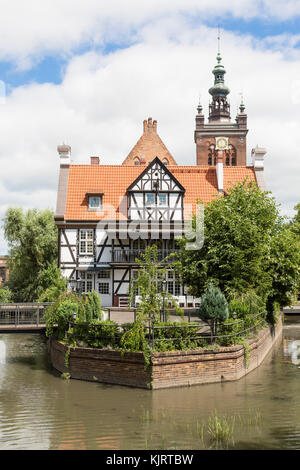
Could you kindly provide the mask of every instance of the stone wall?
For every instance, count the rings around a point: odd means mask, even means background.
[[[249,340],[249,360],[247,365],[245,360],[244,347],[240,345],[225,347],[214,350],[195,350],[191,351],[157,352],[153,354],[151,365],[145,368],[143,353],[127,353],[123,355],[118,351],[94,349],[90,348],[71,348],[69,359],[69,368],[65,364],[65,355],[67,347],[52,339],[49,345],[51,360],[54,367],[61,372],[69,372],[72,378],[86,380],[144,388],[155,389],[198,384],[237,380],[259,366],[273,346],[282,337],[282,323],[281,319],[272,331],[269,327],[260,331],[255,339]]]

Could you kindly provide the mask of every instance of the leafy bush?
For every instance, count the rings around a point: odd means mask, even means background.
[[[9,289],[8,287],[0,287],[0,303],[10,303],[12,300],[12,293]]]
[[[238,318],[243,318],[249,315],[257,315],[266,311],[266,305],[263,299],[252,289],[245,292],[240,292],[235,290],[231,290],[227,291],[227,298],[229,301],[229,313],[232,317],[232,313],[236,313]]]
[[[85,303],[85,320],[82,321],[90,322],[96,319],[97,320],[101,320],[102,316],[101,305],[101,301],[99,295],[93,290],[87,295],[87,299]]]
[[[195,349],[207,345],[207,341],[202,338],[196,338],[199,331],[200,327],[199,323],[193,323],[181,322],[179,327],[178,322],[168,322],[164,323],[162,322],[158,322],[154,324],[154,334],[154,338],[162,340],[165,339],[169,341],[154,341],[154,350],[159,351],[184,350],[191,349]]]
[[[108,320],[104,321],[95,320],[90,323],[80,323],[77,321],[73,326],[72,330],[68,332],[69,341],[71,342],[75,341],[78,345],[91,347],[98,348],[104,348],[109,346],[113,348],[118,348],[120,344],[120,340],[121,334],[117,327],[117,323]]]
[[[59,339],[63,338],[68,326],[68,321],[73,321],[73,314],[76,313],[77,318],[85,318],[85,306],[82,300],[76,293],[68,291],[61,294],[57,300],[51,305],[46,308],[44,313],[44,317],[46,321],[46,334],[49,338],[53,333],[53,327],[57,324],[59,327]],[[61,306],[66,302],[66,303],[62,308]],[[66,321],[66,317],[70,318]],[[70,314],[72,309],[72,315]],[[72,307],[69,305],[72,304]]]

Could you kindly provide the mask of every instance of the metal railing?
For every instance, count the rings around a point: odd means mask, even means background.
[[[222,343],[230,342],[231,338],[248,335],[250,333],[256,333],[265,322],[264,315],[260,313],[252,317],[251,321],[252,325],[246,328],[243,328],[228,334],[221,334],[213,335],[207,331],[202,331],[204,327],[209,327],[208,323],[198,323],[187,324],[189,323],[172,325],[156,325],[152,323],[145,325],[146,335],[146,339],[154,351],[155,349],[155,342],[185,342],[192,341],[202,346],[204,341],[205,344]],[[90,334],[92,340],[93,334],[98,340],[102,340],[100,334],[103,327],[108,326],[115,329],[119,334],[123,333],[131,327],[125,324],[111,323],[106,323],[96,324],[71,322],[69,327],[73,328],[73,337],[79,339],[80,339],[80,329],[82,334],[85,329],[85,334]],[[245,324],[247,322],[243,320],[239,320],[231,323],[220,324],[220,328],[224,328],[236,327],[241,324]],[[187,335],[169,336],[165,332],[170,331],[175,334],[178,329],[185,329]],[[163,331],[163,338],[159,333]],[[192,335],[189,334],[189,329],[192,333]],[[260,320],[256,321],[257,317]]]
[[[37,325],[35,326],[45,325],[44,313],[46,306],[53,304],[49,302],[47,303],[18,303],[0,304],[0,325],[12,326],[27,325]]]
[[[145,250],[115,248],[115,249],[112,250],[112,262],[121,263],[134,263],[136,262],[136,258],[140,258],[141,254],[145,254]],[[176,250],[173,250],[163,249],[161,250],[157,250],[157,257],[158,261],[161,261],[172,253],[176,253]]]

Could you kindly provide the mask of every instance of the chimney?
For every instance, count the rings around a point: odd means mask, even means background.
[[[225,193],[224,192],[223,177],[223,159],[224,151],[218,149],[217,156],[216,171],[218,188],[218,192],[221,194]]]
[[[92,156],[91,155],[90,160],[91,165],[99,165],[100,163],[100,158],[97,156]]]
[[[68,145],[63,144],[58,146],[57,149],[60,159],[60,165],[68,165],[70,164],[71,152],[71,147]]]
[[[264,158],[267,151],[265,148],[261,148],[257,146],[252,150],[251,154],[257,183],[262,192],[267,190],[266,185],[264,177]]]
[[[251,153],[253,165],[255,170],[264,170],[264,157],[267,152],[268,151],[264,148],[258,147],[258,144],[252,151]]]
[[[152,118],[150,117],[149,116],[148,120],[144,120],[143,123],[143,129],[144,133],[157,133],[157,122],[155,119],[152,123]]]

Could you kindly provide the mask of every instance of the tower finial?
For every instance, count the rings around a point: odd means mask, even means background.
[[[244,101],[243,92],[240,92],[241,100],[241,102],[239,108],[239,109],[242,114],[245,110],[245,108]]]
[[[220,47],[220,27],[218,24],[218,47],[217,60],[219,64],[221,60]]]
[[[197,108],[198,114],[201,114],[203,109],[202,105],[201,104],[201,93],[199,93],[199,102]]]

